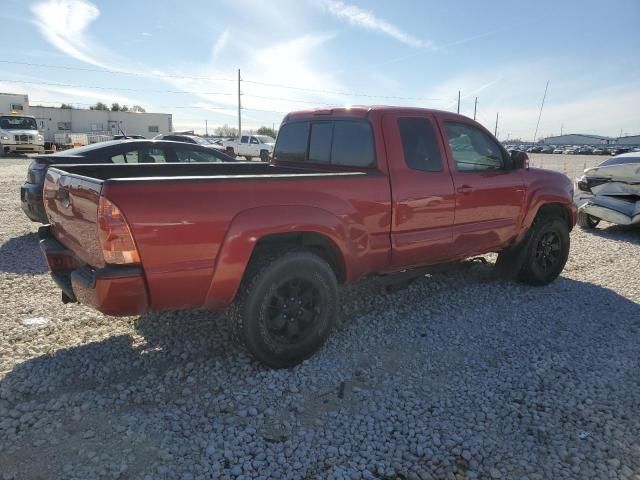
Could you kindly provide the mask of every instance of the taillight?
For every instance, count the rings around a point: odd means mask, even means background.
[[[106,198],[100,197],[98,209],[98,225],[99,235],[104,257],[106,263],[115,264],[140,264],[140,258],[128,224],[124,216],[118,207]]]

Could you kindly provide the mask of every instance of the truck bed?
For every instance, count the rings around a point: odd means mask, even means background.
[[[94,277],[107,269],[112,277],[113,269],[105,260],[98,235],[100,198],[107,199],[120,209],[129,226],[140,255],[144,278],[149,294],[149,308],[155,310],[225,306],[236,291],[235,281],[243,275],[236,270],[244,268],[258,239],[273,234],[286,234],[297,231],[322,231],[339,248],[353,250],[345,269],[345,277],[350,278],[386,267],[388,263],[391,204],[387,177],[378,170],[344,170],[321,167],[313,169],[246,162],[206,163],[56,165],[48,169],[43,194],[52,236],[74,255],[76,271],[88,267]],[[223,256],[218,255],[224,245],[228,245]]]

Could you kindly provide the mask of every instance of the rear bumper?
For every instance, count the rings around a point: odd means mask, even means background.
[[[21,203],[22,208],[28,218],[35,222],[48,223],[48,219],[44,207],[42,192],[43,184],[35,184],[26,182],[22,186],[20,191]]]
[[[81,263],[73,253],[51,235],[48,225],[39,228],[40,246],[47,260],[52,278],[62,291],[63,302],[78,302],[92,307],[105,314],[116,316],[125,316],[141,314],[148,310],[149,302],[142,268],[135,266],[107,266],[103,268],[96,269]]]

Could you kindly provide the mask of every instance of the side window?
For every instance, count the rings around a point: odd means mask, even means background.
[[[187,146],[184,147],[180,146],[181,147],[176,146],[176,155],[178,162],[207,162],[211,163],[222,162],[222,160],[213,152],[204,151],[196,148],[191,148]]]
[[[110,158],[111,162],[114,163],[126,163],[126,158],[124,153],[116,155],[115,155]]]
[[[166,163],[166,157],[163,149],[157,148],[147,148],[143,150],[144,154],[143,153],[145,159],[144,162],[153,163]]]
[[[276,143],[274,153],[274,159],[281,161],[291,161],[304,162],[306,158],[308,134],[309,130],[309,122],[296,122],[286,124],[280,129]]]
[[[250,142],[252,144],[259,144],[258,140],[255,137],[251,137]]]
[[[249,140],[247,139],[250,137],[246,136],[242,136],[241,139],[241,143],[248,143]]]
[[[482,131],[472,126],[466,124],[453,122],[445,122],[445,128],[449,145],[458,171],[485,171],[498,170],[504,168],[504,161],[502,152],[495,141]]]
[[[439,147],[432,122],[424,118],[412,118],[398,118],[398,125],[402,142],[405,162],[408,168],[416,170],[431,172],[437,172],[442,171],[443,165]]]
[[[331,159],[331,163],[335,165],[339,165],[359,167],[370,167],[375,165],[375,155],[372,131],[370,125],[364,122],[342,121],[335,121],[333,131],[333,137]]]
[[[309,162],[320,163],[330,163],[333,128],[333,122],[326,122],[324,123],[312,123],[309,145]]]
[[[125,152],[111,157],[111,161],[114,163],[166,163],[166,158],[163,149],[152,147],[145,147]]]

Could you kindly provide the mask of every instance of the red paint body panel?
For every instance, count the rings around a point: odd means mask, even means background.
[[[373,128],[377,168],[347,175],[334,173],[355,170],[314,164],[315,171],[330,173],[313,175],[242,175],[178,178],[142,178],[131,181],[101,180],[64,174],[64,167],[50,169],[45,186],[45,202],[53,235],[77,255],[78,263],[100,268],[104,264],[96,231],[96,211],[100,194],[118,206],[126,218],[140,255],[143,274],[95,286],[93,293],[78,285],[77,298],[111,314],[130,314],[149,309],[221,308],[233,301],[256,244],[269,235],[305,232],[323,236],[338,254],[346,282],[364,276],[460,259],[485,252],[498,251],[521,240],[541,207],[551,202],[562,205],[568,213],[571,228],[575,221],[570,180],[557,173],[532,169],[486,172],[457,173],[442,125],[449,118],[481,128],[476,122],[447,112],[399,107],[353,107],[289,113],[283,123],[296,120],[365,119]],[[422,172],[407,168],[397,122],[400,117],[424,117],[435,126],[444,166],[441,172]],[[73,207],[65,207],[62,191],[67,188]]]

